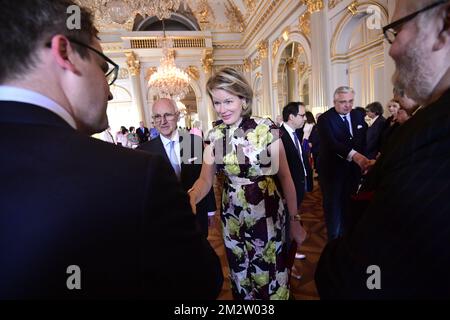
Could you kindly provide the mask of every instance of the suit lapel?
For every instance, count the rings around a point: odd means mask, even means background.
[[[334,120],[338,125],[338,126],[342,132],[343,130],[350,138],[351,136],[351,135],[343,120],[343,119],[340,114],[338,114],[336,110],[333,107],[333,116]],[[354,122],[352,118],[351,125],[352,125],[352,127]],[[354,131],[353,127],[352,128]]]
[[[165,148],[163,144],[160,135],[155,142],[156,142],[156,149],[155,151],[161,155],[162,155],[165,160],[170,164],[171,164],[170,160],[168,156]]]

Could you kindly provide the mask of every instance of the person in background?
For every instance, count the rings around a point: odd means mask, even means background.
[[[378,102],[374,102],[366,106],[366,111],[367,115],[370,119],[370,125],[367,131],[366,142],[366,152],[368,160],[375,160],[377,157],[381,147],[381,139],[383,130],[385,126],[385,122],[386,120],[383,116],[383,106]]]
[[[134,149],[138,147],[139,143],[139,139],[135,131],[135,127],[131,126],[129,129],[129,133],[127,135],[127,147]]]
[[[387,300],[450,299],[450,252],[447,247],[450,242],[450,186],[450,22],[450,1],[424,0],[397,0],[391,23],[383,28],[383,32],[390,45],[389,54],[395,62],[396,69],[393,79],[394,87],[405,88],[405,93],[419,105],[424,106],[410,119],[396,130],[387,143],[386,150],[377,161],[383,163],[379,171],[379,186],[374,190],[375,196],[351,233],[326,245],[317,266],[315,280],[321,299],[378,299]]]
[[[150,137],[150,133],[148,128],[144,126],[144,121],[140,121],[140,125],[138,129],[137,127],[136,133],[138,137],[139,141],[139,144],[142,144],[149,140]]]
[[[120,130],[116,133],[116,139],[117,145],[124,146],[122,147],[127,147],[128,145],[128,141],[127,137],[128,133],[128,129],[124,126],[121,126]]]
[[[203,139],[203,133],[200,127],[201,125],[200,121],[196,120],[197,121],[194,121],[192,129],[191,128],[190,133],[198,136]]]

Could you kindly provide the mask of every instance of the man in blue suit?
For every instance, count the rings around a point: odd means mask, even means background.
[[[345,230],[345,224],[348,218],[351,193],[356,192],[361,178],[361,173],[368,169],[370,162],[364,155],[366,139],[367,125],[364,119],[365,114],[357,110],[352,110],[355,93],[351,87],[339,87],[334,94],[334,107],[321,115],[318,122],[318,129],[321,143],[320,145],[319,176],[323,197],[323,206],[329,241],[341,236]]]

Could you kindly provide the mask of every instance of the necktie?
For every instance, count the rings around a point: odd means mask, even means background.
[[[178,164],[178,159],[175,152],[175,141],[170,141],[169,159],[177,177],[179,178],[180,176],[181,169],[179,163]]]
[[[350,128],[350,124],[347,118],[347,115],[344,115],[343,117],[344,123],[346,126],[348,130],[348,131],[352,137],[351,129]]]
[[[306,174],[307,176],[306,170],[303,159],[303,157],[299,141],[296,133],[294,132],[293,134],[296,148],[297,148],[298,153],[301,160],[302,166],[303,164],[303,169],[306,177]]]

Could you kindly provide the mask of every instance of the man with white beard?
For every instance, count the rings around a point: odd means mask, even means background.
[[[316,282],[320,296],[326,299],[341,298],[362,299],[450,298],[450,251],[448,247],[450,240],[450,143],[450,0],[398,0],[391,24],[382,29],[391,47],[389,53],[396,63],[396,70],[393,81],[395,87],[404,88],[407,95],[423,106],[410,120],[400,127],[387,144],[380,171],[380,182],[371,203],[352,232],[340,239],[329,243],[323,252],[316,270]]]

